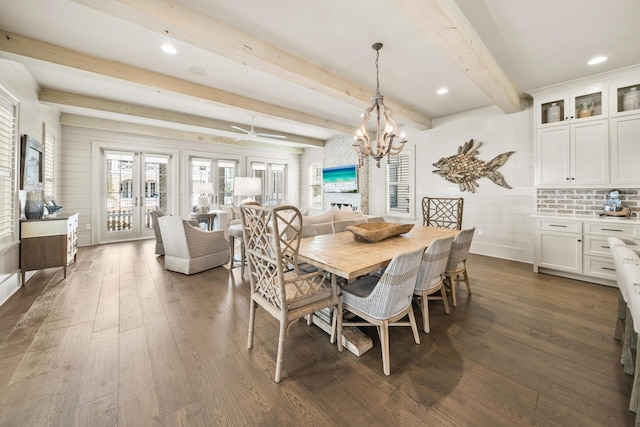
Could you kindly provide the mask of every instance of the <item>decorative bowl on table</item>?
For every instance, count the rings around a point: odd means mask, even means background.
[[[364,223],[352,225],[345,227],[348,231],[352,232],[356,241],[367,242],[373,243],[392,237],[409,232],[414,226],[414,224],[386,223]]]

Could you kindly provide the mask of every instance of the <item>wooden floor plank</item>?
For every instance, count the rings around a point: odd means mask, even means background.
[[[89,404],[106,396],[116,395],[118,387],[118,375],[114,374],[119,371],[118,360],[119,351],[118,348],[119,336],[117,327],[93,332],[91,339],[86,361],[84,365],[80,396],[78,404],[82,406]]]
[[[154,255],[154,241],[139,241],[80,248],[77,264],[71,265],[64,281],[59,268],[39,271],[0,308],[0,426],[54,425],[99,426],[322,425],[381,426],[412,425],[482,425],[501,426],[634,425],[635,415],[628,410],[632,377],[625,375],[620,364],[621,345],[613,339],[618,295],[617,289],[532,272],[531,265],[474,255],[467,262],[473,294],[468,296],[464,286],[457,288],[458,305],[446,316],[440,302],[430,302],[431,334],[420,333],[421,344],[416,346],[409,328],[391,329],[391,376],[383,375],[379,339],[374,328],[363,328],[375,346],[361,357],[339,351],[318,328],[298,321],[288,331],[281,384],[274,383],[278,320],[258,309],[253,350],[246,349],[249,305],[249,285],[239,277],[240,270],[214,269],[190,276],[163,270],[163,257]]]
[[[119,361],[118,384],[118,426],[144,425],[159,425],[158,408],[155,392],[151,366],[144,328],[140,327],[119,334]]]

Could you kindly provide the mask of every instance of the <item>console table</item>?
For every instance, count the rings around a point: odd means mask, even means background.
[[[207,230],[212,231],[214,228],[214,219],[217,215],[216,212],[199,213],[193,212],[189,214],[189,219],[198,221],[199,223],[206,222],[207,224]]]
[[[56,216],[40,219],[20,220],[20,261],[22,280],[24,286],[26,271],[63,266],[65,279],[66,277],[67,267],[71,262],[75,262],[77,253],[77,242],[78,213],[68,214],[70,215],[60,214]]]

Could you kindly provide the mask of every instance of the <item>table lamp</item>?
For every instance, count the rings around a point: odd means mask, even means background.
[[[209,210],[209,195],[213,193],[213,184],[209,182],[204,183],[200,182],[193,183],[193,192],[200,194],[197,203],[197,211],[200,213],[207,213]]]
[[[262,194],[262,179],[258,177],[236,177],[234,180],[234,196],[244,196],[248,198],[242,200],[241,204],[254,201],[251,196],[256,196]]]

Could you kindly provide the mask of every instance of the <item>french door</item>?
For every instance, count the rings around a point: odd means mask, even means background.
[[[150,212],[156,209],[167,210],[171,205],[168,190],[171,176],[169,176],[171,156],[164,154],[157,154],[141,152],[113,150],[104,150],[102,158],[101,221],[100,237],[101,242],[110,242],[153,237],[153,230],[150,216]]]

